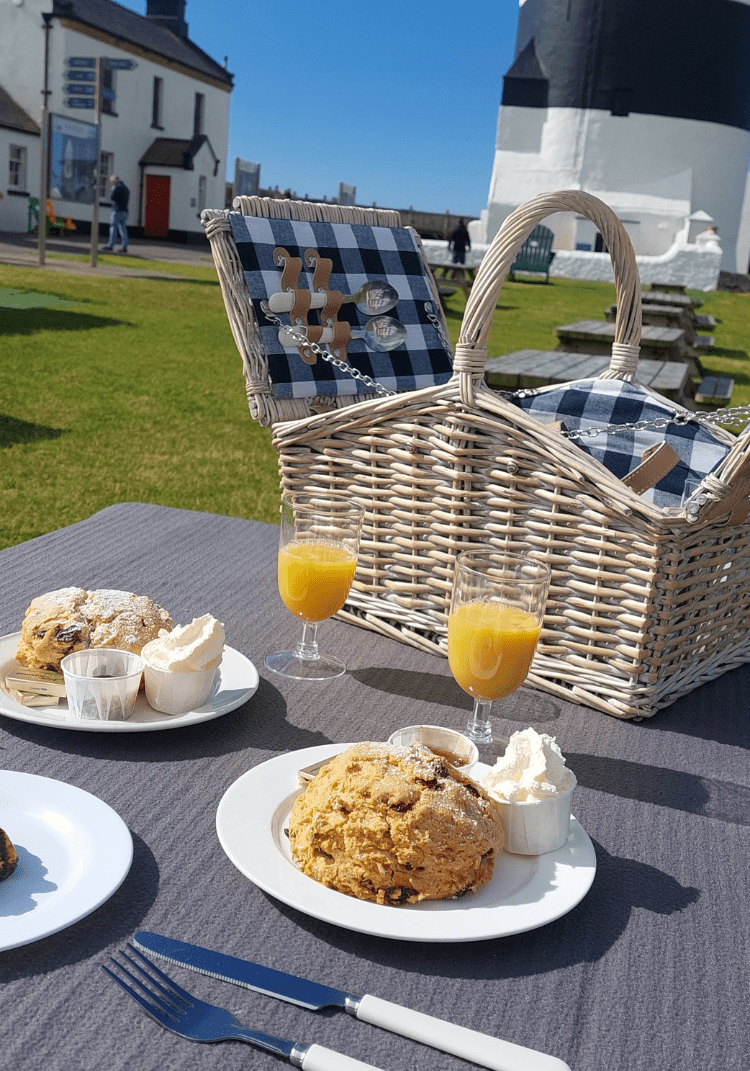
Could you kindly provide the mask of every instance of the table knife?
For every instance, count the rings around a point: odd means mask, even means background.
[[[324,1007],[340,1007],[359,1020],[388,1030],[496,1071],[570,1071],[569,1066],[558,1058],[484,1034],[367,994],[359,996],[258,964],[147,931],[138,931],[134,937],[134,945],[167,961],[286,1001],[311,1010],[318,1010]]]

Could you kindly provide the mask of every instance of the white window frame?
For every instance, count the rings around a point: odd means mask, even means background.
[[[100,151],[99,160],[98,191],[98,198],[101,200],[109,200],[109,176],[114,173],[114,154],[110,152]]]
[[[21,191],[25,191],[27,186],[27,179],[28,157],[27,148],[23,146],[11,144],[9,147],[9,163],[8,180],[9,188]]]
[[[152,128],[159,129],[163,129],[164,82],[163,78],[155,76],[153,80],[152,97]]]

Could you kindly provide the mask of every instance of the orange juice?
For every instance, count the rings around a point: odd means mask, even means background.
[[[356,557],[345,547],[333,544],[293,541],[280,549],[278,557],[278,580],[281,597],[285,605],[292,613],[306,621],[319,622],[329,617],[342,607],[350,589],[356,566]]]
[[[461,688],[477,699],[489,701],[507,696],[519,687],[527,676],[540,633],[540,626],[532,615],[520,609],[489,601],[475,600],[460,605],[449,615],[448,630],[448,653],[450,669]]]

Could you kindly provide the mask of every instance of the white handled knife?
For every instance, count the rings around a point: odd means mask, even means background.
[[[358,996],[248,961],[146,931],[139,931],[133,938],[136,946],[174,964],[234,983],[312,1010],[328,1007],[340,1007],[359,1019],[496,1071],[570,1071],[569,1066],[558,1058],[484,1034],[370,995]]]

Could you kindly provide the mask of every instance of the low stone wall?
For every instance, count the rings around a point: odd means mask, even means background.
[[[698,244],[675,243],[667,252],[659,256],[640,256],[636,258],[641,282],[646,285],[654,282],[685,286],[690,289],[709,291],[718,288],[722,252],[718,243]],[[591,281],[614,282],[614,277],[609,253],[561,250],[556,252],[550,268],[550,276]],[[452,255],[448,249],[446,243],[424,240],[423,244],[429,263],[450,264]],[[473,267],[480,263],[489,246],[476,244],[466,253],[466,264]]]

